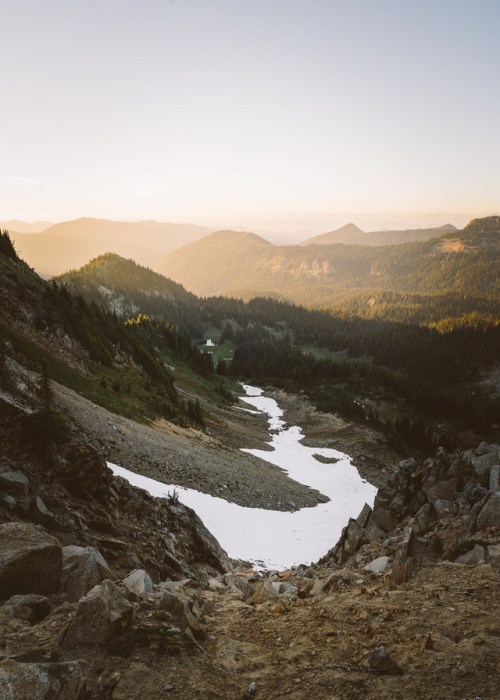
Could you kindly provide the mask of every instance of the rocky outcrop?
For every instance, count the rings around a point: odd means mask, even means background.
[[[5,598],[12,595],[22,593],[35,593],[44,594],[57,591],[59,587],[62,573],[62,548],[57,540],[28,523],[7,523],[0,526],[0,598]]]
[[[465,563],[484,562],[484,548],[477,549],[475,541],[484,531],[500,527],[500,498],[497,475],[500,471],[499,446],[483,443],[476,449],[449,455],[440,447],[435,457],[420,465],[413,459],[403,461],[398,464],[389,483],[379,490],[372,510],[366,504],[357,519],[350,519],[337,544],[321,562],[342,566],[354,556],[358,565],[366,564],[366,570],[377,575],[391,568],[395,579],[404,579],[416,563],[425,559],[447,558]]]

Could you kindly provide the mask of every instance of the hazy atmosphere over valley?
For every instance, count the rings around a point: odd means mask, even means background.
[[[500,181],[499,4],[494,1],[313,0],[143,0],[97,2],[8,0],[0,7],[3,41],[0,209],[0,697],[10,700],[131,700],[217,698],[496,699],[500,667]]]

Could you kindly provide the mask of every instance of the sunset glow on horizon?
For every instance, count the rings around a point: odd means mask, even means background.
[[[498,90],[500,4],[494,0],[403,3],[396,1],[285,0],[242,2],[225,0],[65,1],[7,0],[0,9],[3,31],[2,126],[0,137],[0,220],[12,219],[58,221],[86,216],[112,219],[192,222],[211,227],[239,227],[262,231],[326,231],[352,221],[365,229],[438,226],[448,222],[462,227],[469,219],[499,212],[500,97]]]

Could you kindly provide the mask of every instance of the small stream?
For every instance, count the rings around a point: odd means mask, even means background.
[[[316,489],[330,498],[329,502],[302,509],[293,513],[240,506],[195,490],[162,483],[108,463],[115,474],[124,477],[132,484],[146,490],[154,496],[165,497],[176,488],[181,502],[194,509],[210,532],[214,535],[230,557],[253,562],[257,568],[281,569],[300,564],[309,564],[321,558],[337,541],[349,518],[357,516],[366,502],[372,507],[377,489],[361,477],[346,454],[330,448],[305,447],[301,442],[304,437],[299,426],[287,427],[282,419],[283,413],[275,400],[262,395],[262,389],[243,384],[247,395],[240,398],[258,411],[268,414],[272,451],[253,449],[242,450],[284,469],[292,479]],[[332,460],[333,464],[320,462],[314,455]]]

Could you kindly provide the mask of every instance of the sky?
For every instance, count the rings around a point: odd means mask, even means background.
[[[474,217],[500,211],[500,89],[499,0],[71,0],[3,0],[0,6],[2,33],[0,144],[0,221],[10,218],[57,221],[85,216],[127,220],[151,219],[246,228],[250,230],[323,232],[352,221],[365,229],[439,225],[449,222],[461,226]]]

